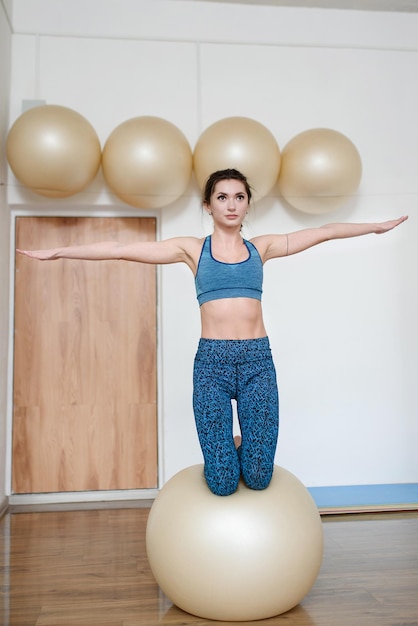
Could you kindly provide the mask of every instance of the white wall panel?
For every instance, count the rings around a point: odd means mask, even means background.
[[[418,83],[414,79],[418,66],[418,52],[394,52],[370,50],[233,45],[201,45],[202,125],[206,127],[218,119],[234,115],[242,115],[259,120],[270,129],[282,148],[295,135],[309,128],[328,127],[344,133],[353,141],[360,151],[365,170],[361,188],[362,194],[387,194],[409,192],[418,193],[418,183],[415,175],[418,158],[418,125],[414,122],[418,105]]]
[[[195,44],[143,41],[65,38],[41,38],[40,53],[40,91],[48,103],[64,104],[79,111],[88,118],[104,142],[115,127],[126,120],[141,115],[152,115],[165,118],[178,126],[191,142],[195,140],[197,128],[197,86],[196,49]]]
[[[13,122],[22,112],[22,100],[40,99],[49,104],[57,104],[74,109],[90,122],[98,134],[103,147],[111,132],[120,124],[130,118],[143,115],[151,115],[164,118],[176,125],[185,135],[193,148],[198,132],[198,106],[196,45],[184,43],[94,39],[80,39],[72,37],[40,37],[16,36],[15,41],[15,61],[11,117]],[[84,192],[69,200],[65,204],[89,202],[96,204],[108,204],[116,201],[104,184],[101,172],[98,177]],[[31,197],[11,174],[10,203],[30,201]],[[32,202],[49,206],[55,201],[32,196]]]

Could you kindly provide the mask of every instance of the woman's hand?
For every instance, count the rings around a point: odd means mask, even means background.
[[[31,251],[18,249],[15,251],[20,254],[25,256],[43,261],[44,260],[55,260],[59,257],[56,256],[56,249],[36,250]]]
[[[376,227],[375,234],[383,234],[391,230],[399,225],[408,219],[408,216],[402,216],[400,218],[383,222],[376,224]]]

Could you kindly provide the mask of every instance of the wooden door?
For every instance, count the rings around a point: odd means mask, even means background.
[[[151,488],[157,488],[156,320],[156,273],[155,266],[123,261],[98,261],[62,260],[41,262],[17,254],[15,284],[14,383],[12,480],[14,493],[30,493]],[[102,218],[18,217],[16,225],[16,247],[23,249],[37,249],[111,240],[127,242],[155,240],[155,218]]]

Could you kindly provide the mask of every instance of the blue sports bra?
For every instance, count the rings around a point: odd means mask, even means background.
[[[263,276],[263,265],[259,254],[255,246],[250,242],[244,239],[243,241],[248,251],[249,255],[246,260],[236,263],[225,263],[217,260],[212,256],[211,241],[211,236],[206,236],[199,260],[195,281],[197,297],[199,305],[212,300],[227,298],[246,297],[261,300]]]

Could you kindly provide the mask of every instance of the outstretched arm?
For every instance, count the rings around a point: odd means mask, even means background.
[[[138,242],[131,244],[124,244],[116,242],[105,242],[32,251],[18,249],[17,252],[32,258],[40,260],[72,259],[91,260],[124,260],[155,264],[164,264],[184,262],[193,267],[193,252],[199,240],[189,237],[175,238],[157,242]]]
[[[383,234],[395,228],[405,221],[409,217],[403,216],[397,219],[376,223],[332,223],[316,228],[306,229],[290,233],[286,235],[280,235],[262,236],[253,240],[259,249],[264,262],[273,258],[295,254],[323,242],[335,239],[340,239],[354,237],[369,234]]]

